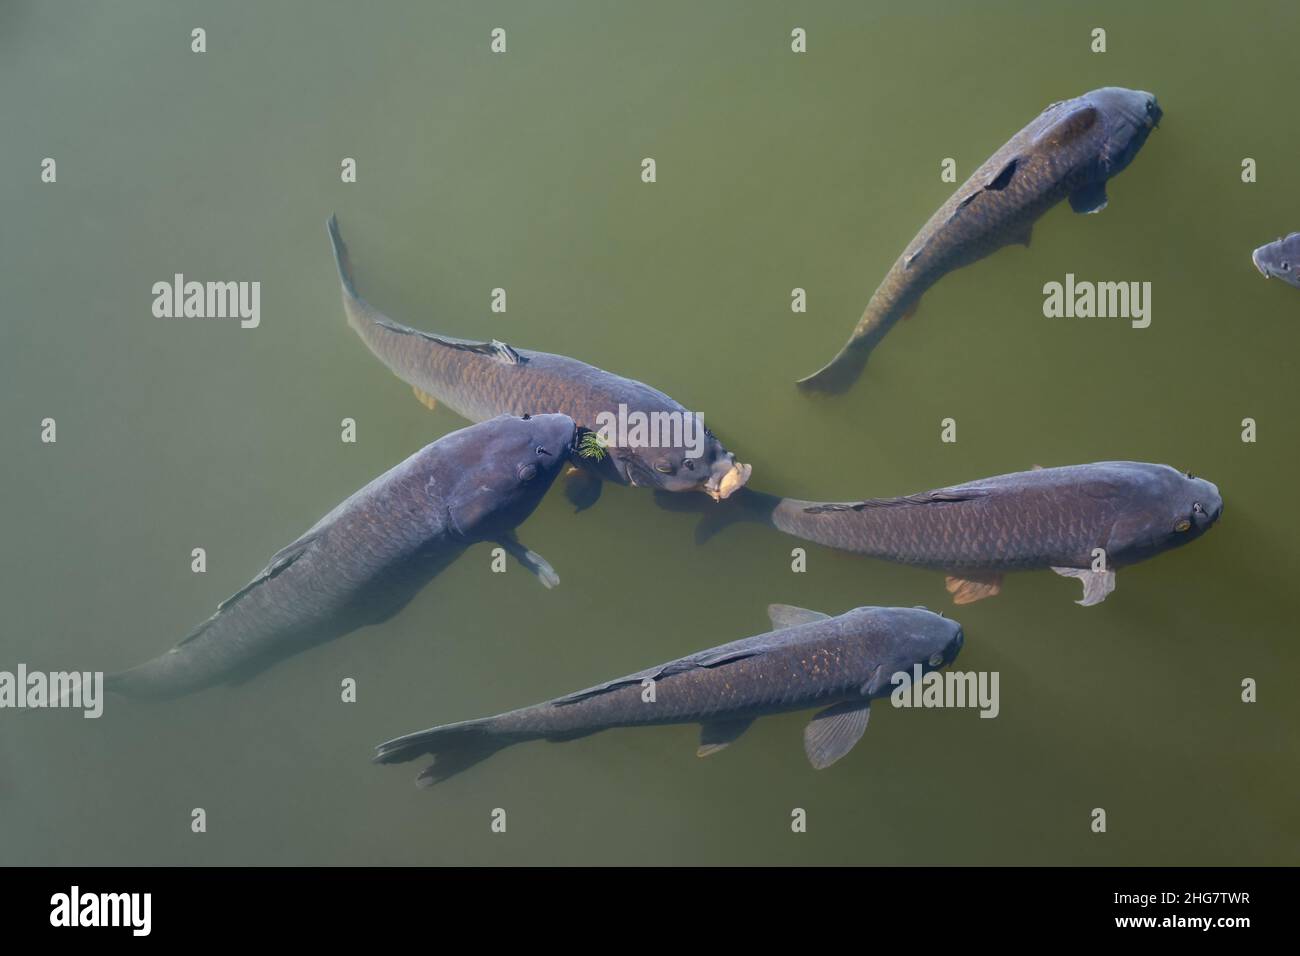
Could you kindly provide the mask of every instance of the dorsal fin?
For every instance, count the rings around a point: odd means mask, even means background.
[[[983,489],[982,488],[942,489],[912,495],[889,498],[869,499],[857,502],[820,504],[803,509],[805,514],[813,514],[850,511],[860,511],[872,508],[959,502],[987,496],[989,492]]]
[[[791,605],[774,603],[768,606],[769,618],[774,628],[782,629],[829,619],[830,615],[820,612]]]
[[[723,648],[699,653],[613,680],[593,687],[556,698],[549,702],[553,705],[570,704],[624,687],[639,684],[647,679],[658,680],[668,676],[700,668],[710,668],[759,655],[765,652],[766,648],[760,645],[752,645],[747,647]]]
[[[528,360],[508,344],[498,340],[484,341],[465,340],[438,335],[409,327],[384,318],[375,319],[375,324],[397,334],[412,335],[449,348],[485,355],[509,365],[518,365],[523,364]]]
[[[308,550],[315,539],[315,535],[307,534],[279,551],[273,556],[265,567],[250,581],[219,604],[216,613],[197,626],[178,642],[177,646],[183,645],[195,639],[209,627],[220,614],[258,586],[274,578],[290,566]]]
[[[961,199],[951,215],[947,218],[946,223],[951,223],[960,215],[962,211],[982,195],[987,192],[998,192],[1003,190],[1011,183],[1022,163],[1021,156],[1015,156],[1005,163],[996,174],[983,185]]]

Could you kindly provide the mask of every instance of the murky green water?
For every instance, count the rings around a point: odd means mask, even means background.
[[[336,502],[460,420],[422,408],[345,327],[322,223],[338,210],[370,299],[415,326],[566,353],[653,384],[704,414],[765,490],[825,500],[904,493],[1028,467],[1123,457],[1175,464],[1219,483],[1226,516],[1202,542],[1121,573],[1117,592],[1100,608],[1077,608],[1078,584],[1044,573],[1011,577],[1001,597],[959,610],[968,638],[959,667],[1001,672],[1001,715],[880,708],[862,744],[832,770],[812,772],[801,750],[802,714],[764,720],[724,755],[697,761],[694,727],[611,732],[566,745],[517,747],[428,794],[410,786],[415,767],[371,767],[370,747],[401,732],[523,705],[762,629],[771,600],[837,612],[862,604],[947,606],[941,576],[810,547],[808,573],[790,573],[790,538],[745,526],[697,548],[691,515],[662,513],[644,491],[610,487],[598,507],[577,517],[556,492],[522,530],[564,577],[552,593],[519,572],[489,574],[487,549],[472,551],[391,622],[303,655],[248,684],[166,704],[111,703],[100,721],[65,712],[0,713],[0,860],[11,863],[1295,863],[1300,860],[1294,587],[1297,572],[1295,344],[1300,340],[1300,294],[1254,272],[1249,250],[1300,226],[1299,133],[1290,103],[1300,11],[1291,3],[1187,4],[906,3],[512,4],[198,3],[35,4],[0,7],[5,316],[0,325],[3,461],[0,667],[118,669],[163,651]],[[808,400],[791,386],[837,350],[885,269],[952,187],[938,177],[945,156],[963,177],[1046,104],[1106,84],[1157,92],[1167,117],[1095,218],[1054,209],[1038,226],[1031,249],[1012,248],[943,281],[878,351],[862,384],[840,400]],[[179,272],[196,278],[262,281],[262,325],[153,319],[150,286]],[[1043,318],[1041,286],[1065,276],[1153,282],[1153,324]],[[508,53],[488,53],[489,29],[507,28]],[[339,183],[342,157],[358,159],[359,182]],[[791,288],[808,289],[809,313],[790,313]],[[489,291],[508,288],[508,313],[489,312]],[[808,30],[808,54],[789,52],[792,27]],[[1089,30],[1108,30],[1108,53],[1089,52]],[[1240,703],[1242,678],[1259,681],[1259,703]],[[1108,833],[1089,832],[1091,808],[1107,809]],[[358,421],[357,444],[339,442],[341,418]],[[358,680],[359,702],[339,702],[342,678]],[[194,26],[207,28],[208,53],[189,52]],[[942,418],[957,418],[958,442],[939,442]],[[1259,182],[1240,182],[1242,158],[1258,160]],[[193,547],[207,548],[208,573],[190,572]],[[44,417],[57,419],[57,444],[39,442]],[[639,181],[645,156],[657,159],[658,183]],[[192,808],[207,810],[208,833],[191,833]],[[494,807],[508,811],[507,833],[489,832]],[[808,833],[790,832],[794,807],[808,811]],[[57,159],[57,184],[38,178],[45,156]],[[1239,440],[1246,416],[1258,420],[1258,443]]]

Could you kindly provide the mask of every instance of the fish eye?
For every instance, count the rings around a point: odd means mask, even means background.
[[[535,451],[538,456],[549,456],[551,453],[541,445],[537,445]]]
[[[686,458],[683,463],[685,468],[692,471],[694,470],[694,462],[692,459]]]
[[[1198,502],[1193,504],[1193,514],[1203,514],[1203,509],[1202,505]]]
[[[537,474],[538,470],[536,464],[528,463],[520,466],[517,473],[520,481],[525,482],[531,481]]]
[[[937,652],[929,657],[929,662],[930,666],[938,667],[943,663],[943,655]]]
[[[665,459],[660,459],[654,463],[654,467],[655,471],[665,474],[669,474],[673,473],[674,469],[671,463]]]
[[[1289,262],[1283,261],[1281,264],[1281,268],[1285,271],[1290,271],[1290,266]]]
[[[1188,531],[1191,526],[1191,522],[1187,519],[1181,519],[1174,525],[1174,530],[1179,533]]]
[[[1146,112],[1149,114],[1153,112],[1155,108],[1155,99],[1148,99],[1146,103]]]

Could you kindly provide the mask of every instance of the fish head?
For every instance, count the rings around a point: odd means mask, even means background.
[[[890,693],[894,685],[892,677],[900,672],[912,677],[915,667],[919,666],[923,674],[946,667],[954,661],[964,644],[964,631],[958,622],[922,607],[909,608],[858,608],[851,615],[862,615],[868,623],[868,638],[873,639],[875,667],[863,688],[864,695],[875,697]]]
[[[1290,285],[1300,288],[1300,233],[1293,233],[1288,236],[1262,246],[1253,251],[1252,260],[1257,269],[1267,278],[1278,278]]]
[[[702,491],[716,501],[724,499],[746,484],[752,472],[751,465],[740,463],[711,432],[700,426],[700,440],[689,444],[660,447],[628,448],[617,449],[614,455],[620,478],[635,486],[648,487],[667,492],[687,492]]]
[[[1160,123],[1163,113],[1154,95],[1144,91],[1115,87],[1108,87],[1088,93],[1087,98],[1098,110],[1103,126],[1102,158],[1104,174],[1108,179],[1126,168],[1141,149],[1150,133]]]
[[[578,428],[569,416],[561,414],[517,416],[502,415],[464,430],[458,459],[461,465],[451,489],[436,489],[447,504],[453,523],[462,536],[475,540],[493,539],[510,531],[530,515],[570,459]]]
[[[1132,504],[1124,509],[1113,525],[1106,549],[1107,559],[1113,565],[1131,564],[1194,540],[1209,530],[1219,518],[1223,509],[1223,501],[1216,485],[1209,481],[1164,465],[1151,467],[1142,492],[1133,496]]]

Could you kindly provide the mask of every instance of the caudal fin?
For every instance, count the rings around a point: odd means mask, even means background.
[[[336,215],[331,214],[327,222],[327,230],[329,235],[338,273],[344,292],[352,298],[359,298],[353,279],[350,259],[346,245],[342,239]]]
[[[348,248],[342,239],[336,215],[331,215],[326,224],[341,286],[344,310],[349,324],[373,350],[377,346],[371,341],[377,326],[384,326],[393,331],[406,332],[412,331],[389,319],[361,297],[355,285]]]
[[[397,738],[378,745],[373,761],[382,764],[407,762],[426,754],[434,756],[434,762],[425,768],[416,778],[416,785],[422,789],[427,789],[486,759],[516,740],[494,733],[490,728],[490,718],[446,725]]]
[[[697,546],[706,543],[723,530],[738,523],[750,523],[771,524],[771,515],[782,499],[743,486],[723,501],[711,501],[703,496],[659,491],[654,492],[655,503],[663,510],[701,515],[694,534]]]
[[[820,392],[830,394],[839,394],[848,390],[856,381],[866,366],[870,352],[868,348],[846,346],[826,365],[816,372],[797,381],[797,385],[806,392]]]

